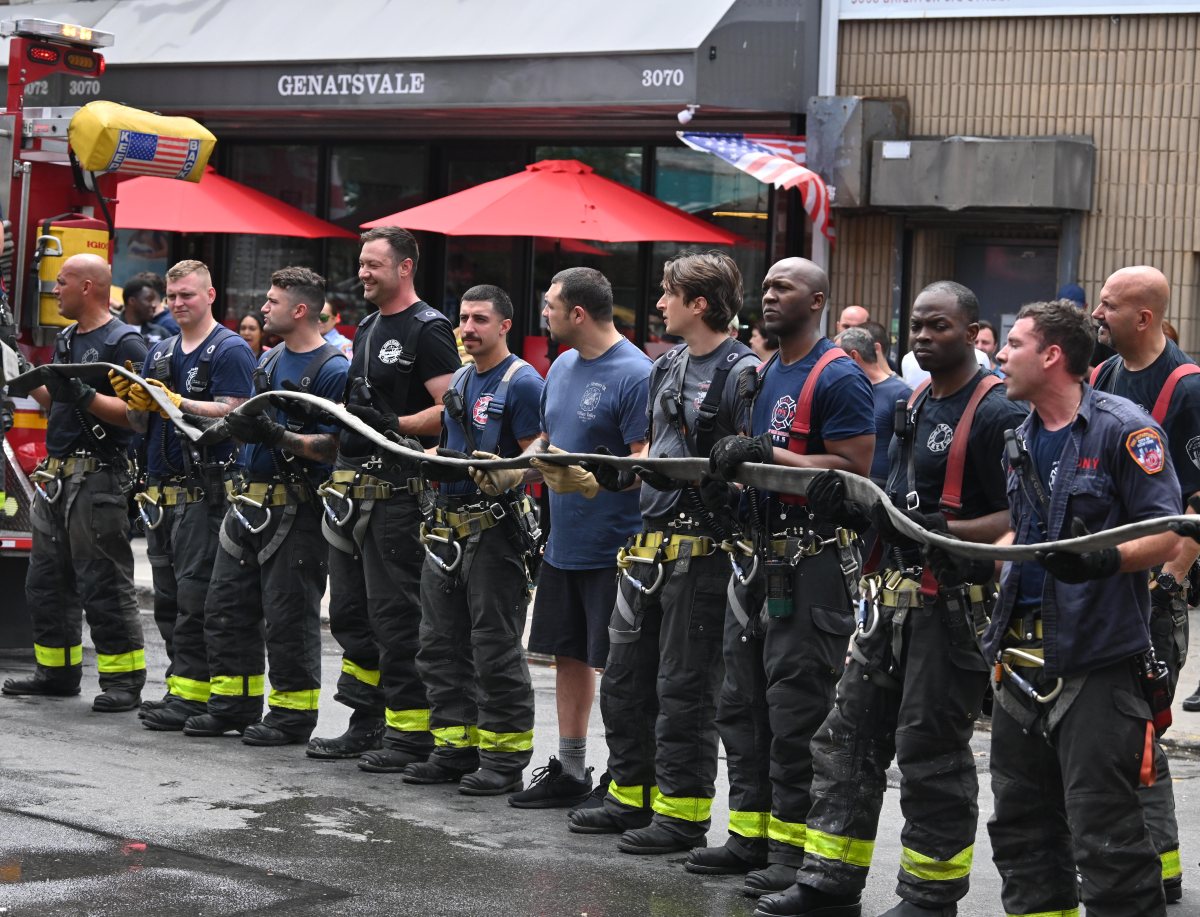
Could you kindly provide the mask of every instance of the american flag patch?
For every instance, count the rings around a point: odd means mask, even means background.
[[[104,171],[109,172],[118,171],[179,179],[186,179],[195,166],[200,150],[200,141],[125,130],[121,130],[113,157]]]

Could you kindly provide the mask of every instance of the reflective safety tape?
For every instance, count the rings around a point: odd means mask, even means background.
[[[1070,909],[1042,912],[1022,914],[1010,914],[1006,913],[1006,917],[1080,917],[1080,912],[1078,906]]]
[[[900,868],[905,872],[919,879],[930,881],[944,881],[968,878],[971,869],[973,857],[973,844],[946,860],[939,860],[902,846]]]
[[[100,673],[125,673],[145,670],[146,666],[144,649],[138,649],[126,653],[118,654],[97,654],[97,668]]]
[[[419,732],[430,731],[430,709],[418,709],[397,711],[389,708],[385,710],[385,717],[387,726],[398,731],[407,732]]]
[[[770,812],[759,812],[731,810],[729,816],[729,832],[747,838],[766,838],[770,816]]]
[[[214,675],[210,680],[211,694],[224,697],[260,697],[264,694],[265,677],[262,673],[255,675]]]
[[[805,848],[807,828],[804,823],[785,822],[771,815],[768,822],[767,833],[768,839],[788,844],[800,848]]]
[[[171,694],[184,700],[205,703],[209,700],[211,692],[211,686],[209,682],[190,679],[179,676],[170,676],[168,680],[168,689]]]
[[[706,821],[711,817],[712,798],[673,797],[660,794],[656,794],[652,802],[653,811],[665,816],[692,822]]]
[[[273,708],[285,709],[301,711],[315,711],[318,707],[320,689],[310,689],[295,691],[280,691],[273,689],[269,693],[268,705]]]
[[[478,728],[478,743],[481,750],[500,752],[520,752],[533,750],[533,730],[517,733],[500,733]]]
[[[614,781],[609,784],[608,793],[615,801],[629,808],[642,809],[646,808],[646,792],[649,788],[651,799],[653,805],[653,799],[658,796],[657,786],[652,786],[648,788],[644,785],[628,786],[620,786]]]
[[[1160,858],[1162,869],[1162,880],[1172,879],[1181,876],[1182,872],[1179,847],[1160,853]]]
[[[48,647],[35,643],[34,646],[36,662],[43,667],[64,667],[82,664],[83,649],[82,644],[69,647]]]
[[[343,673],[349,674],[357,680],[373,687],[377,687],[380,682],[380,670],[372,670],[361,667],[347,658],[343,657],[341,669]]]
[[[435,745],[443,747],[460,748],[478,747],[480,739],[477,728],[472,725],[457,725],[448,727],[439,727],[431,729],[435,741]]]
[[[869,868],[873,855],[875,841],[865,840],[829,834],[810,828],[807,833],[806,852],[830,860],[838,861],[863,868]]]

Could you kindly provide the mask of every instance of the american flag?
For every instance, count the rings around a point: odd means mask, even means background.
[[[677,132],[678,139],[690,148],[715,155],[762,182],[783,188],[797,188],[801,193],[805,210],[816,228],[832,243],[835,238],[828,187],[818,174],[806,168],[806,145],[804,137],[727,133]]]
[[[116,151],[106,170],[183,179],[193,170],[200,150],[200,141],[162,136],[134,131],[122,130],[119,135]]]

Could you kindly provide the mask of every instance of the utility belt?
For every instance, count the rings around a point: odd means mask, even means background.
[[[394,483],[367,473],[360,469],[337,469],[317,489],[330,523],[339,528],[347,522],[353,512],[355,501],[364,502],[386,501],[402,493],[416,495],[428,489],[425,481],[419,477],[409,478],[404,484]],[[340,515],[330,502],[337,501],[344,504],[344,512]]]
[[[274,516],[273,508],[293,506],[310,502],[311,496],[305,482],[294,478],[277,478],[269,480],[249,480],[239,477],[224,481],[224,490],[230,510],[241,525],[252,534],[259,534],[269,526]],[[263,513],[263,520],[259,523],[252,523],[242,511],[247,506]]]
[[[30,476],[36,491],[48,504],[55,504],[62,494],[62,481],[66,478],[82,479],[85,475],[114,467],[111,460],[107,460],[83,450],[77,450],[65,457],[48,457],[42,461]]]
[[[164,479],[154,478],[150,479],[144,489],[135,495],[135,501],[139,515],[148,531],[158,528],[164,518],[164,508],[195,503],[204,501],[208,495],[206,489],[193,479],[178,477]]]
[[[523,554],[530,551],[538,536],[533,502],[526,494],[510,502],[498,499],[490,503],[469,498],[459,498],[440,496],[425,521],[421,523],[419,537],[427,555],[433,563],[447,575],[456,574],[464,557],[461,542],[496,526],[507,524],[509,538]],[[431,549],[431,543],[447,546],[453,551],[453,558],[448,562]]]
[[[660,591],[666,579],[665,564],[674,562],[682,558],[700,557],[712,555],[719,546],[716,540],[710,536],[650,531],[633,536],[625,547],[617,553],[617,566],[622,577],[644,595],[650,596]],[[635,565],[649,567],[654,580],[648,585],[634,574]]]

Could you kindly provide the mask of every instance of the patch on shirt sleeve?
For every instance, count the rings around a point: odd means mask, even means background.
[[[1162,440],[1158,432],[1150,428],[1142,428],[1128,435],[1125,445],[1127,450],[1135,462],[1148,474],[1156,474],[1163,470],[1165,462],[1165,452]]]

